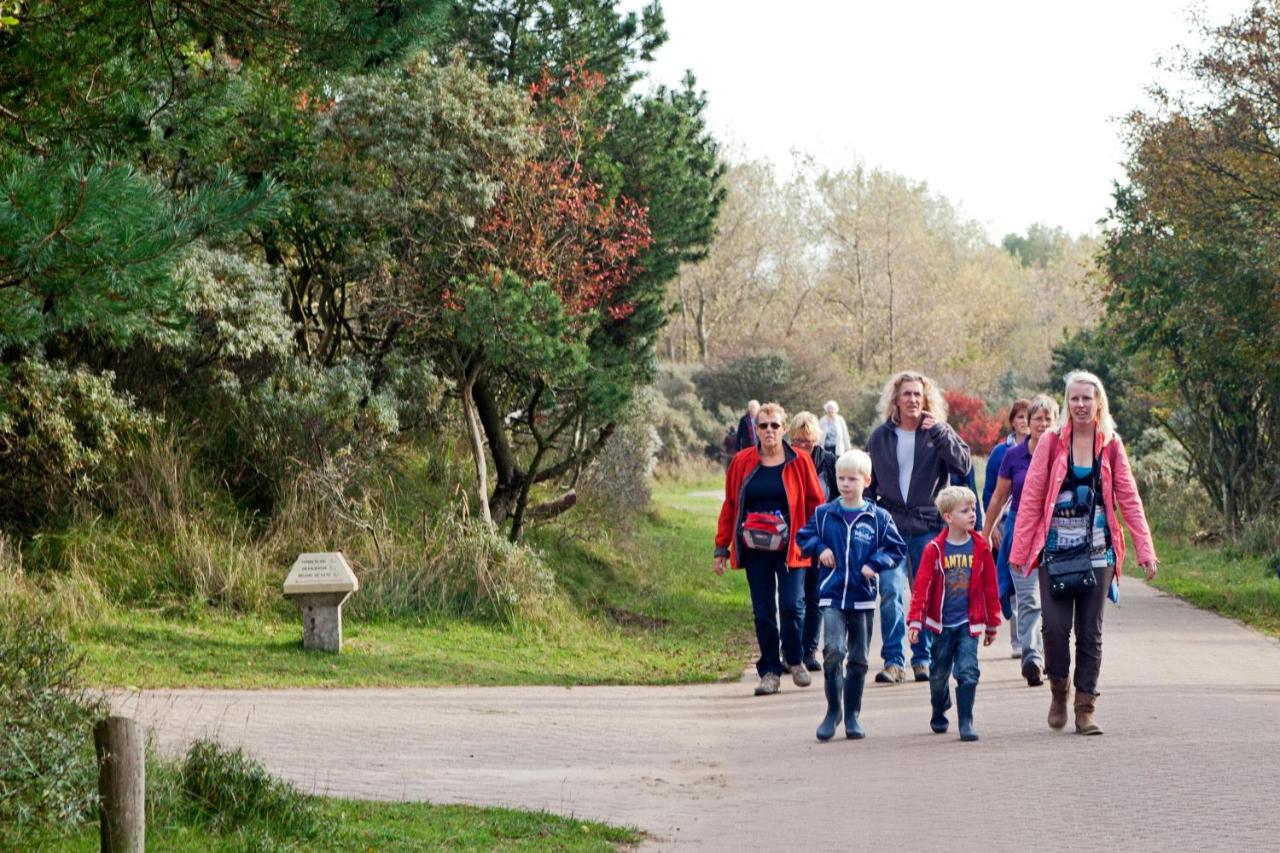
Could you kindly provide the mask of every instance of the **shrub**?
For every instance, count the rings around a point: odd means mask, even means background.
[[[7,612],[0,622],[0,840],[6,828],[59,827],[81,821],[96,805],[96,762],[92,745],[92,725],[106,713],[102,700],[90,698],[78,682],[80,660],[67,642],[43,620]]]
[[[785,355],[762,353],[741,356],[719,367],[704,369],[694,374],[692,380],[704,405],[713,411],[722,405],[732,411],[741,413],[750,399],[756,399],[762,402],[777,401],[787,406],[792,397],[792,365]]]
[[[189,748],[180,771],[181,808],[212,831],[219,833],[243,832],[254,824],[269,825],[273,834],[299,839],[315,838],[321,828],[320,814],[313,801],[286,783],[273,779],[261,763],[245,755],[241,749],[228,749],[211,740],[198,740]]]
[[[989,412],[984,401],[978,396],[966,394],[957,390],[947,389],[944,394],[949,414],[948,419],[950,424],[967,444],[975,455],[988,454],[1000,437],[1004,423],[1003,418],[998,414]]]
[[[1163,429],[1153,427],[1146,430],[1131,442],[1126,440],[1126,449],[1131,457],[1131,464],[1150,526],[1166,533],[1188,536],[1205,531],[1216,533],[1223,529],[1222,521],[1192,473],[1190,461],[1184,449]]]
[[[723,428],[719,420],[703,406],[692,381],[669,370],[654,385],[653,405],[651,422],[661,443],[658,455],[660,463],[675,463],[687,457],[713,455],[722,448]]]
[[[578,486],[584,500],[590,503],[609,525],[623,531],[630,531],[648,507],[651,495],[650,480],[663,448],[662,440],[654,423],[657,412],[664,408],[661,396],[652,388],[640,390],[625,417],[598,457],[584,474]]]
[[[0,469],[6,473],[0,480],[0,520],[26,528],[77,497],[96,498],[104,483],[112,479],[121,459],[127,456],[130,439],[143,435],[153,420],[136,407],[131,397],[118,393],[113,386],[113,375],[29,357],[8,370],[0,367]]]

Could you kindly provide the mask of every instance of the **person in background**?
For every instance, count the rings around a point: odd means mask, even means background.
[[[999,474],[1001,462],[1012,447],[1025,440],[1028,434],[1028,399],[1017,399],[1011,406],[1007,419],[1010,429],[1008,436],[993,448],[986,464],[981,506],[986,508],[987,519],[993,515],[992,498]],[[1010,625],[1011,657],[1022,659],[1025,654],[1019,639],[1020,632],[1017,626],[1017,612],[1013,605],[1013,584],[1008,567],[1007,558],[1001,561],[999,545],[1002,520],[998,517],[987,523],[980,517],[978,524],[985,532],[994,529],[996,536],[994,540],[988,535],[996,555],[997,574],[1003,615]],[[999,507],[994,514],[999,515]]]
[[[905,601],[907,584],[913,582],[923,549],[945,526],[934,504],[937,495],[950,484],[952,474],[966,476],[972,466],[969,447],[946,422],[946,405],[940,390],[927,376],[910,370],[895,374],[885,385],[880,401],[885,420],[871,433],[867,449],[873,464],[869,496],[889,511],[908,546],[908,554],[896,569],[880,574],[882,654],[884,669],[875,676],[878,683],[897,683],[904,680]],[[930,633],[924,632],[912,646],[912,667],[915,681],[929,681]]]
[[[1115,430],[1103,384],[1096,375],[1076,370],[1065,377],[1066,404],[1060,429],[1047,432],[1037,446],[1026,475],[1009,558],[1012,572],[1026,576],[1038,573],[1042,608],[1046,671],[1052,695],[1047,724],[1057,730],[1067,723],[1067,702],[1070,694],[1071,634],[1075,631],[1075,731],[1088,736],[1103,733],[1094,718],[1101,661],[1104,604],[1113,578],[1118,579],[1126,556],[1121,516],[1132,537],[1140,564],[1149,580],[1156,576],[1158,562],[1143,506],[1124,446]],[[1080,562],[1087,566],[1085,572],[1073,571]],[[1087,584],[1076,579],[1090,574]]]
[[[1026,476],[1035,450],[1044,435],[1057,421],[1059,408],[1057,402],[1045,395],[1039,395],[1030,401],[1025,415],[1029,425],[1028,437],[1004,454],[996,479],[983,534],[997,546],[997,573],[1002,583],[1009,577],[1013,589],[1015,620],[1012,627],[1014,647],[1019,648],[1023,675],[1029,686],[1041,686],[1044,663],[1040,597],[1036,577],[1010,572],[1009,555]]]
[[[728,564],[746,571],[760,653],[756,668],[761,680],[755,691],[757,696],[778,693],[782,672],[789,671],[796,686],[807,687],[812,680],[802,661],[802,605],[803,573],[810,561],[800,552],[795,536],[823,501],[822,490],[810,455],[793,450],[785,441],[786,413],[780,405],[771,402],[758,408],[756,426],[760,442],[738,452],[726,473],[725,495],[715,536],[714,571],[720,577]]]
[[[758,401],[753,399],[748,402],[745,414],[740,418],[737,430],[737,451],[756,446],[758,439],[756,424],[756,419],[760,405]]]
[[[836,458],[851,448],[847,425],[845,420],[839,413],[839,406],[835,400],[828,400],[824,405],[824,415],[819,421],[819,425],[824,434],[823,447]]]
[[[790,443],[795,450],[809,453],[815,465],[823,491],[824,500],[832,500],[838,493],[835,456],[823,448],[823,433],[819,425],[819,421],[812,413],[805,411],[793,416],[790,426]],[[815,556],[809,568],[805,570],[803,601],[805,610],[802,635],[803,663],[808,671],[817,672],[823,668],[816,657],[823,618],[819,605],[818,584],[819,573]]]

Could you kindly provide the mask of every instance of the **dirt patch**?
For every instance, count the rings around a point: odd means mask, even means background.
[[[624,609],[606,606],[603,610],[606,617],[616,624],[626,627],[635,627],[650,630],[661,628],[672,624],[670,619],[659,617],[653,617],[628,611]]]

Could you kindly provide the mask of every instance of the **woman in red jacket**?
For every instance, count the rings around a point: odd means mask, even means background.
[[[1112,579],[1120,577],[1125,551],[1119,511],[1136,545],[1139,563],[1149,580],[1156,574],[1158,562],[1140,498],[1124,447],[1115,431],[1102,381],[1089,372],[1075,371],[1067,375],[1063,423],[1059,430],[1047,432],[1037,445],[1026,475],[1010,553],[1011,571],[1027,576],[1038,569],[1042,604],[1045,669],[1053,693],[1047,723],[1056,729],[1066,726],[1071,658],[1070,635],[1075,626],[1075,729],[1082,734],[1102,734],[1094,719],[1101,654],[1101,635],[1104,605]]]
[[[797,686],[808,686],[812,681],[802,662],[801,636],[803,621],[802,598],[804,571],[810,563],[796,544],[796,535],[823,501],[823,493],[809,453],[798,453],[782,439],[787,421],[784,409],[776,403],[767,403],[755,414],[759,445],[738,451],[727,470],[725,492],[715,543],[715,574],[723,575],[727,562],[746,571],[760,653],[756,668],[761,680],[755,695],[778,693],[784,666]]]

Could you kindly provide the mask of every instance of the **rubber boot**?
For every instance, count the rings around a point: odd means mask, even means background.
[[[943,694],[943,700],[940,704],[936,700],[932,702],[933,713],[930,722],[930,727],[933,732],[939,734],[946,733],[949,726],[949,721],[946,715],[946,711],[951,707],[951,703],[949,689]]]
[[[858,676],[851,676],[846,678],[844,686],[845,720],[846,738],[851,739],[861,739],[865,737],[865,732],[860,723],[859,718],[865,682],[865,674]]]
[[[1096,723],[1093,717],[1097,698],[1099,694],[1085,692],[1077,689],[1074,703],[1076,732],[1085,735],[1100,735],[1104,732]]]
[[[958,724],[960,736],[960,740],[966,742],[976,741],[980,738],[973,727],[973,709],[976,691],[976,685],[957,686],[956,693],[956,699],[958,714]]]
[[[844,686],[844,679],[839,675],[833,675],[827,674],[824,681],[824,688],[827,701],[827,711],[826,715],[817,728],[816,736],[819,741],[828,741],[834,736],[837,725],[841,717],[841,697]]]
[[[1051,703],[1048,715],[1048,725],[1054,729],[1061,729],[1065,727],[1067,720],[1067,702],[1070,690],[1070,682],[1065,678],[1058,678],[1050,676]]]

